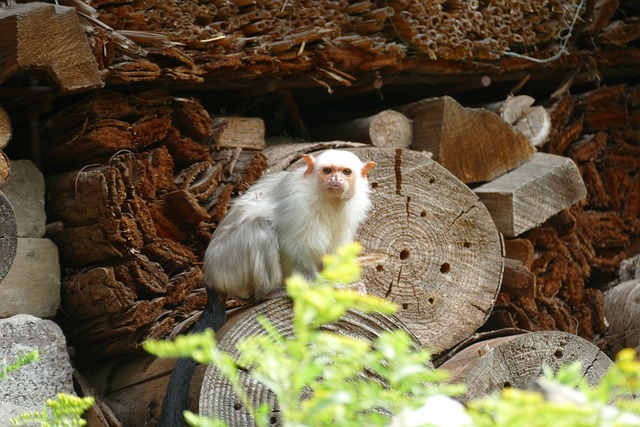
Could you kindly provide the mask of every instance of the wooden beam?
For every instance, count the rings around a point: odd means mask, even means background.
[[[437,98],[430,98],[396,108],[413,121],[413,144],[411,148],[415,150],[432,152],[435,160],[465,183],[485,182],[495,178],[519,166],[529,160],[535,150],[526,137],[497,115],[485,109],[473,109],[463,107],[452,98],[445,96]]]
[[[585,198],[587,194],[585,185],[576,166],[570,158],[544,153],[536,153],[528,163],[490,182],[475,188],[475,192],[488,209],[500,232],[507,237],[515,237],[541,224],[553,215]]]
[[[90,49],[87,39],[74,8],[35,2],[0,8],[0,50],[3,54],[0,66],[0,84],[16,73],[35,71],[44,72],[59,89],[60,93],[67,94],[102,87],[103,83],[96,60]]]

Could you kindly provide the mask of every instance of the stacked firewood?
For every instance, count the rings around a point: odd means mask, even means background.
[[[224,214],[230,198],[258,178],[267,166],[262,153],[223,148],[212,158],[213,135],[210,116],[196,101],[172,97],[157,91],[127,96],[105,90],[56,115],[47,122],[46,129],[55,129],[45,151],[46,167],[56,170],[48,177],[48,213],[52,231],[60,250],[60,257],[64,272],[62,302],[68,325],[67,336],[82,358],[109,357],[130,352],[147,338],[163,338],[186,327],[182,322],[204,306],[206,297],[202,291],[193,291],[201,286],[200,258],[216,224]]]
[[[516,326],[531,330],[559,330],[575,333],[592,340],[603,338],[606,330],[602,289],[610,280],[623,259],[633,255],[633,244],[640,234],[640,107],[640,86],[628,87],[622,85],[601,88],[576,96],[566,94],[556,101],[549,110],[553,123],[552,136],[544,147],[545,151],[571,157],[580,169],[588,194],[586,201],[562,212],[539,227],[524,235],[534,246],[528,249],[527,263],[535,277],[536,294],[515,299],[503,293],[492,315],[502,326]]]

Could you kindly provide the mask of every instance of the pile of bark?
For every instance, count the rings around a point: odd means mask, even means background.
[[[428,2],[416,0],[365,0],[361,1],[331,0],[298,1],[278,0],[271,1],[223,0],[195,2],[137,1],[124,3],[106,0],[70,1],[87,17],[94,51],[101,68],[110,70],[106,80],[115,84],[155,80],[197,82],[221,78],[229,81],[259,77],[283,78],[291,76],[313,84],[350,86],[360,75],[374,70],[449,73],[472,72],[490,72],[493,66],[481,67],[477,61],[501,59],[500,72],[515,71],[532,67],[536,64],[521,57],[526,54],[542,60],[569,53],[576,59],[586,57],[611,65],[623,62],[637,63],[638,53],[632,42],[640,37],[637,18],[624,13],[637,6],[628,2],[622,6],[616,0],[596,1],[528,1],[512,0],[485,2],[474,0],[447,0]],[[572,63],[570,57],[559,61],[548,61],[547,68],[563,68]],[[586,43],[597,55],[582,51],[580,46]]]
[[[620,85],[600,88],[580,95],[564,94],[548,109],[553,122],[551,138],[542,148],[547,152],[569,156],[578,166],[587,189],[587,198],[584,202],[565,210],[539,227],[528,232],[523,237],[533,245],[521,241],[511,256],[520,260],[528,267],[535,277],[535,295],[514,298],[502,292],[492,315],[492,326],[515,326],[529,330],[558,330],[570,332],[607,345],[603,290],[613,277],[621,261],[637,252],[637,243],[640,231],[640,87]]]
[[[221,219],[232,196],[245,188],[261,175],[267,164],[262,153],[220,148],[213,159],[210,152],[215,144],[211,118],[197,101],[169,96],[162,92],[146,92],[128,96],[103,90],[51,118],[45,125],[45,129],[55,129],[44,148],[46,165],[51,170],[47,180],[49,231],[59,246],[61,263],[64,270],[62,305],[66,318],[68,338],[81,358],[107,358],[134,351],[144,339],[165,337],[183,328],[182,322],[204,306],[206,297],[201,288],[200,259],[216,223]]]

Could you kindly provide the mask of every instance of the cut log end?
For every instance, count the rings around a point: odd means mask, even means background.
[[[368,178],[373,191],[373,208],[357,236],[368,253],[383,254],[384,261],[364,268],[363,277],[369,293],[390,299],[400,306],[399,316],[419,338],[422,344],[439,351],[449,348],[466,338],[484,323],[493,306],[501,278],[503,264],[501,239],[488,212],[469,189],[446,170],[423,154],[408,150],[362,148],[353,150],[362,160],[374,160],[377,164]],[[464,320],[457,314],[466,306]],[[443,194],[452,195],[447,199],[441,198]]]

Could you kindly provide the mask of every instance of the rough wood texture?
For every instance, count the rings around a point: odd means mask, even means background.
[[[216,117],[213,119],[212,126],[214,132],[215,146],[216,149],[242,147],[240,148],[260,150],[265,148],[265,128],[264,121],[259,118],[225,116],[227,117]]]
[[[517,96],[509,96],[499,107],[498,112],[503,119],[525,135],[529,140],[533,146],[540,146],[546,142],[551,130],[551,119],[545,108],[541,106],[533,106],[535,99],[527,95],[519,95]]]
[[[10,163],[8,158],[5,153],[1,150],[0,151],[0,188],[2,187],[8,178],[10,174]]]
[[[156,358],[147,354],[113,360],[98,366],[93,366],[87,370],[86,376],[123,426],[143,426],[160,419],[162,403],[171,371],[176,360]],[[198,400],[203,378],[207,365],[199,365],[196,369],[189,388],[188,410],[198,413]]]
[[[61,93],[72,93],[101,87],[103,83],[96,60],[92,52],[74,8],[34,2],[35,3],[19,4],[6,8],[0,8],[0,49],[3,53],[3,60],[0,69],[0,84],[13,75],[20,72],[43,71],[58,87]],[[47,28],[47,43],[43,43],[42,28]]]
[[[425,154],[401,149],[358,148],[352,150],[363,160],[374,160],[378,165],[370,172],[369,181],[372,187],[373,208],[357,236],[367,252],[380,255],[382,260],[376,265],[365,268],[363,277],[368,293],[388,298],[402,307],[398,316],[420,340],[422,344],[438,352],[451,347],[466,338],[484,323],[493,306],[501,278],[503,264],[501,238],[487,210],[470,189]],[[462,318],[457,314],[462,310],[467,314]]]
[[[265,316],[286,338],[293,338],[293,327],[291,323],[292,305],[288,298],[277,298],[248,309],[233,317],[218,333],[219,347],[234,357],[238,356],[236,345],[238,341],[251,335],[264,333],[263,327],[256,321],[257,314]],[[252,425],[252,420],[245,408],[240,405],[230,385],[213,366],[209,366],[204,376],[200,393],[200,415],[220,417],[231,426],[241,426]],[[396,317],[349,312],[336,323],[324,326],[326,330],[340,334],[372,341],[384,331],[402,329],[413,335]],[[282,421],[274,395],[263,385],[250,378],[245,371],[239,371],[241,384],[249,398],[255,406],[265,402],[272,407],[271,414],[275,424],[281,424]],[[415,344],[419,345],[418,340],[414,337]]]
[[[13,132],[11,124],[11,121],[9,116],[4,109],[0,105],[0,149],[5,148],[11,139]],[[0,180],[0,187],[2,186],[2,182]]]
[[[615,354],[624,348],[630,347],[633,348],[640,346],[640,279],[624,281],[613,288],[604,293],[604,297],[605,313],[610,324],[607,334],[609,338],[608,345],[608,350],[610,354]]]
[[[521,165],[530,159],[534,151],[532,146],[525,136],[492,112],[484,109],[472,109],[463,107],[452,98],[446,96],[439,98],[430,98],[397,108],[401,112],[413,121],[413,143],[411,148],[420,151],[428,151],[434,153],[434,159],[465,183],[489,181]]]
[[[474,191],[487,208],[501,233],[508,237],[515,237],[541,224],[549,218],[564,209],[573,205],[586,197],[586,189],[576,165],[571,159],[545,153],[535,153],[529,162],[506,174],[490,182],[475,188]]]
[[[402,114],[393,110],[384,110],[374,115],[366,117],[359,118],[352,121],[333,125],[327,125],[317,129],[312,130],[312,136],[317,140],[339,140],[360,142],[372,145],[377,147],[392,148],[409,148],[413,139],[413,126],[410,120]]]
[[[463,379],[469,390],[463,397],[464,401],[478,398],[505,387],[523,387],[529,381],[541,376],[545,365],[557,371],[561,365],[571,364],[576,361],[582,362],[582,374],[590,385],[596,385],[609,368],[613,366],[613,362],[593,344],[577,336],[564,332],[550,331],[496,338],[474,344],[459,352],[448,361],[441,365],[441,369],[453,369],[455,379]]]

